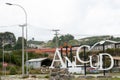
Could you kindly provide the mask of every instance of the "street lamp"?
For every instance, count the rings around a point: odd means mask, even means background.
[[[26,11],[21,5],[17,4],[5,3],[8,5],[12,5],[20,7],[24,12],[25,14],[25,24],[24,25],[20,25],[18,26],[22,27],[22,76],[24,76],[24,28],[26,25],[26,50],[27,48],[27,36],[28,38],[27,33],[27,12]],[[26,51],[26,60],[28,60],[28,53]],[[26,70],[27,72],[28,75],[28,65]]]

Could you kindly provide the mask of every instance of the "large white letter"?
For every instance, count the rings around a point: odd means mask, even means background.
[[[96,67],[93,66],[92,60],[92,56],[88,56],[90,57],[90,65],[91,67],[96,69],[97,67],[98,69],[100,64],[99,59],[100,61],[98,54],[97,56],[98,60],[97,61],[99,62],[96,63]]]
[[[60,53],[57,47],[56,50],[51,66],[50,67],[50,68],[54,68],[53,64],[54,66],[54,62],[60,62],[61,64],[61,68],[65,68],[65,65],[63,61]],[[57,55],[59,59],[56,59],[56,57]]]
[[[86,45],[83,45],[81,46],[77,49],[76,56],[78,60],[82,63],[89,63],[90,61],[91,60],[87,61],[84,61],[80,59],[79,53],[81,49],[81,48],[85,47],[89,49],[87,50],[90,50],[90,46]]]
[[[100,66],[99,70],[109,70],[114,66],[114,62],[113,58],[110,54],[106,53],[101,53],[103,54],[99,54],[100,58]],[[111,63],[110,67],[104,69],[103,66],[103,56],[105,56],[105,55],[110,57],[111,61]]]
[[[71,62],[68,58],[69,57],[65,57],[66,62],[66,64],[68,60],[68,66],[72,66],[73,69],[76,65],[76,63],[75,62]]]

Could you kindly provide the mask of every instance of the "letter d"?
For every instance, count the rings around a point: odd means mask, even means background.
[[[110,54],[106,53],[101,53],[103,54],[99,54],[100,60],[100,66],[99,70],[109,70],[114,66],[114,62],[113,58]],[[104,55],[109,56],[110,60],[111,58],[111,63],[110,67],[104,69],[103,66],[103,56],[106,56]]]

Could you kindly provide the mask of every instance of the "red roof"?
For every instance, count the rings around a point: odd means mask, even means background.
[[[56,49],[55,48],[49,49],[51,48],[43,48],[41,49],[29,49],[26,51],[31,52],[40,53],[49,52],[54,53]]]
[[[28,49],[27,52],[42,53],[49,52],[51,53],[55,53],[56,48],[42,48],[40,49]],[[77,47],[71,49],[74,51],[78,50],[77,49]],[[62,48],[63,52],[63,53],[67,50],[65,48]],[[70,50],[70,48],[68,48],[68,53]],[[60,47],[59,50],[61,49]]]

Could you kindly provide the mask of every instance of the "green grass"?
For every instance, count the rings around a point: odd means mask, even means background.
[[[84,78],[78,78],[80,79],[77,78],[72,80],[120,80],[120,78],[92,78],[88,79]]]
[[[120,80],[120,78],[114,78],[111,80]]]

